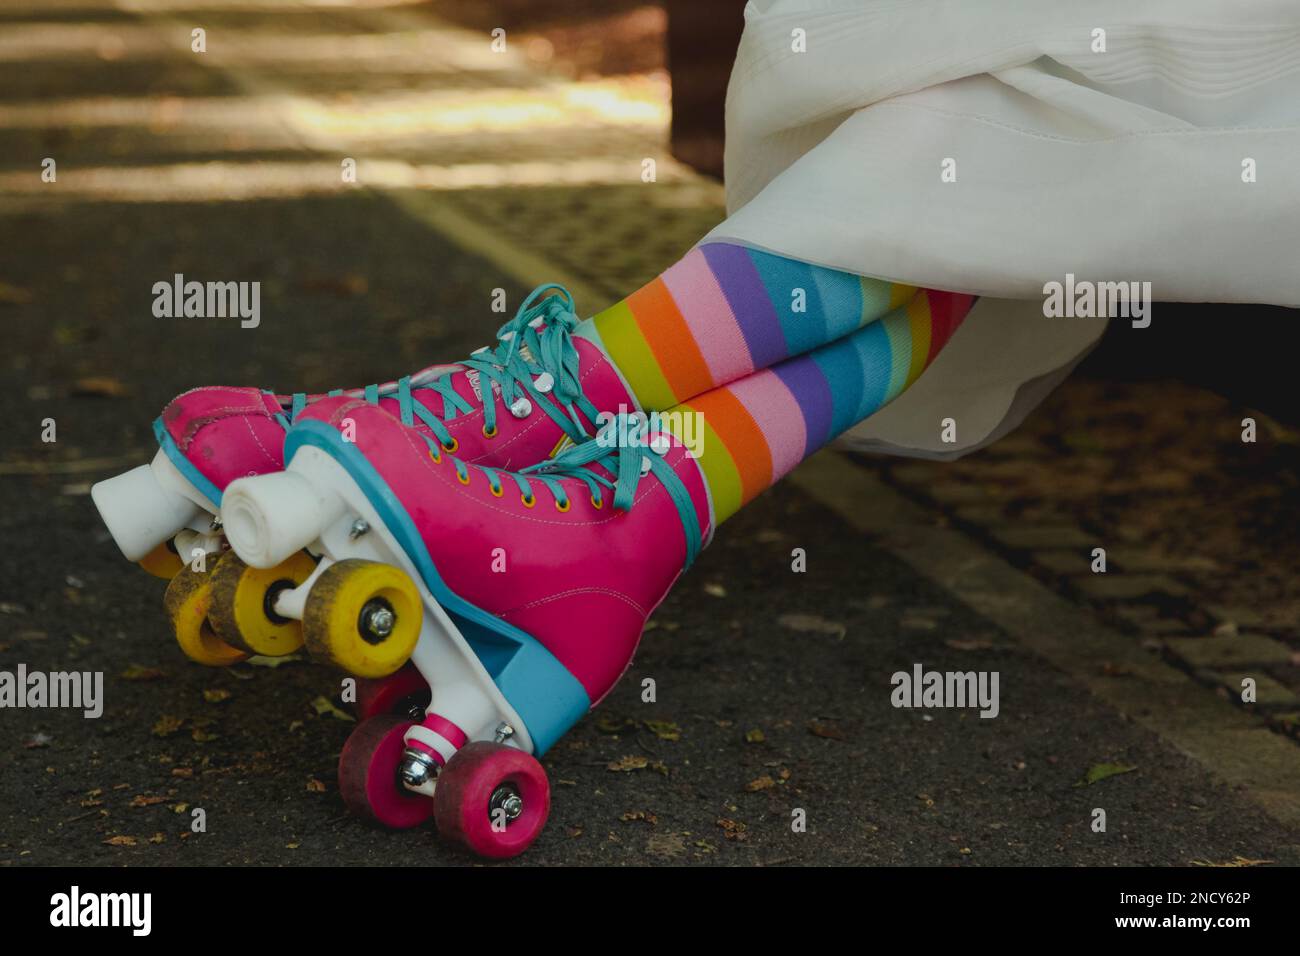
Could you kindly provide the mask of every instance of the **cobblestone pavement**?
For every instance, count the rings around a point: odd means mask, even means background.
[[[894,461],[873,463],[895,486],[936,507],[1021,567],[1082,603],[1153,652],[1163,654],[1232,704],[1246,708],[1280,732],[1295,736],[1300,728],[1300,499],[1300,435],[1255,410],[1239,407],[1212,393],[1171,382],[1138,385],[1094,381],[1080,375],[1056,392],[1013,436],[954,464]],[[1241,441],[1245,418],[1256,420],[1254,443]],[[1106,573],[1094,573],[1094,548],[1105,549]],[[1255,681],[1256,700],[1242,703],[1243,679]]]

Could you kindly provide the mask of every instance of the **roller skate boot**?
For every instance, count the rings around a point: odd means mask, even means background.
[[[177,396],[153,425],[159,448],[152,462],[93,486],[92,497],[123,555],[171,582],[176,591],[165,601],[182,647],[191,658],[212,665],[228,664],[254,654],[289,654],[302,644],[298,622],[274,618],[268,611],[277,591],[300,584],[315,565],[308,555],[288,557],[283,568],[253,570],[228,553],[219,516],[225,487],[237,478],[278,472],[283,466],[285,433],[304,410],[328,395],[278,395],[254,388],[204,387]],[[388,412],[444,450],[465,460],[503,468],[529,465],[594,433],[600,410],[635,406],[621,378],[596,346],[570,334],[577,323],[572,298],[561,286],[545,285],[535,289],[498,333],[495,349],[482,348],[461,363],[431,367],[393,382],[333,394],[359,398]]]
[[[227,488],[223,509],[227,537],[237,555],[252,568],[270,568],[303,549],[322,557],[308,580],[277,595],[271,611],[302,623],[309,652],[349,673],[372,678],[395,672],[410,660],[432,695],[419,717],[392,713],[363,721],[350,737],[340,761],[340,790],[351,809],[392,827],[410,827],[434,818],[441,833],[488,857],[511,857],[529,846],[543,827],[550,801],[546,775],[536,759],[606,694],[631,662],[646,620],[711,534],[707,490],[698,464],[674,436],[638,428],[637,418],[618,417],[597,438],[519,472],[475,464],[446,452],[437,441],[366,403],[339,397],[308,408],[287,435],[285,471],[236,481]],[[348,420],[355,426],[352,442],[342,432]]]

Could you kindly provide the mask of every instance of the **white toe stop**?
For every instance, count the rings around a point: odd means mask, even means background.
[[[114,540],[127,559],[137,562],[203,513],[201,507],[172,487],[175,468],[160,452],[152,465],[143,465],[115,477],[93,484],[91,491],[92,498]]]
[[[239,556],[248,565],[259,568],[272,568],[302,548],[312,543],[330,523],[342,514],[343,502],[334,492],[319,488],[296,472],[288,471],[240,479],[230,484],[223,496],[221,518],[228,541]]]

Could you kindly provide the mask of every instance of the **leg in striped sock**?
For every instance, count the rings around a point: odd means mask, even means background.
[[[687,416],[704,423],[699,461],[709,489],[715,524],[725,520],[815,451],[901,394],[929,366],[967,311],[932,312],[924,297],[915,297],[908,304],[834,342],[699,395],[664,413],[663,424],[689,445],[689,436],[682,431]]]
[[[945,340],[958,316],[966,314],[970,296],[928,291],[813,265],[730,243],[709,243],[697,247],[645,287],[581,325],[577,332],[600,345],[623,375],[642,408],[660,412],[694,396],[839,339],[904,306],[926,312],[938,340]]]

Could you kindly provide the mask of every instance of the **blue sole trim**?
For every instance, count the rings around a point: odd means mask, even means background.
[[[176,445],[159,416],[153,423],[153,431],[160,447],[171,461],[191,485],[208,499],[214,511],[219,509],[222,498],[222,491],[209,479],[200,472]]]
[[[580,682],[534,637],[457,596],[444,584],[412,519],[381,476],[353,443],[345,441],[337,430],[323,421],[307,420],[294,425],[286,438],[285,459],[288,464],[298,449],[306,445],[318,447],[343,466],[417,568],[428,590],[452,619],[501,692],[521,718],[534,746],[534,753],[540,756],[591,709],[591,702]]]

